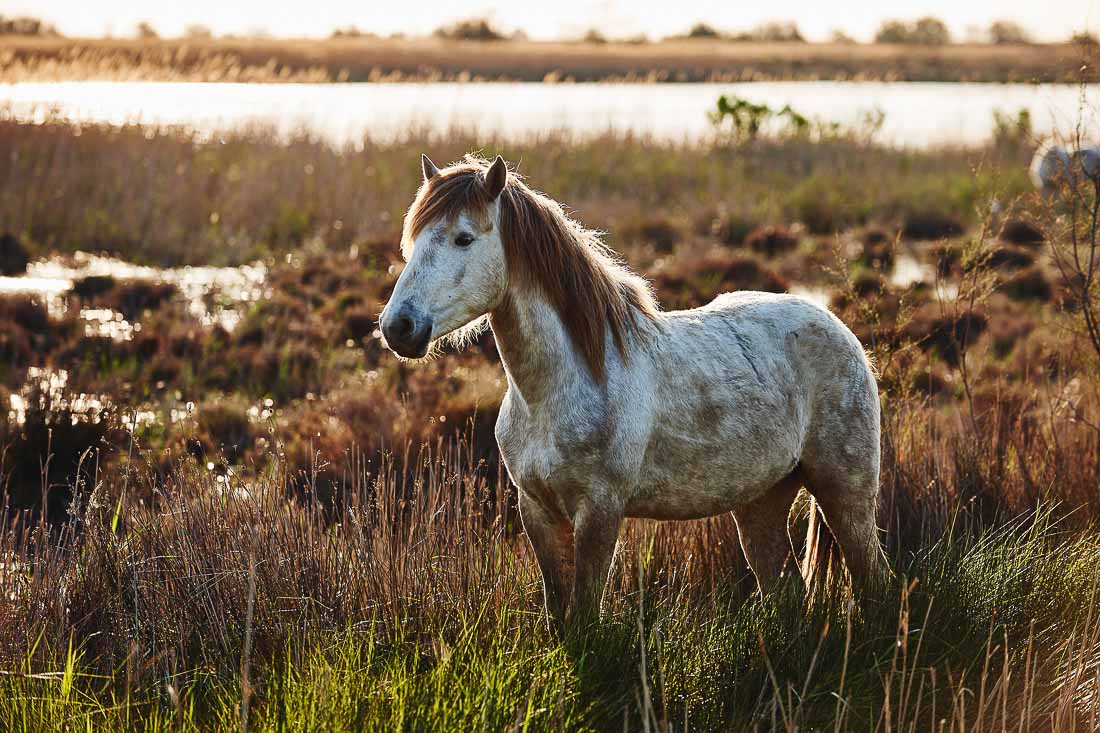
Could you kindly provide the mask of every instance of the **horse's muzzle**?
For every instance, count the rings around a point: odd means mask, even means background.
[[[432,321],[421,315],[416,309],[406,305],[398,309],[393,314],[383,313],[381,321],[381,330],[387,347],[403,358],[420,358],[426,355],[430,341],[432,330]]]

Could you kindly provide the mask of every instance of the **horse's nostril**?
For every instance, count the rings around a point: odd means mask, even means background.
[[[391,330],[393,336],[399,339],[408,338],[412,333],[414,329],[414,324],[412,319],[405,315],[400,315],[392,321]]]

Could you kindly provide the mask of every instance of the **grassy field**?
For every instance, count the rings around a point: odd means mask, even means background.
[[[39,296],[0,295],[0,404],[21,404],[0,422],[0,459],[8,506],[0,540],[0,723],[4,730],[140,729],[366,730],[1092,730],[1098,720],[1100,518],[1100,359],[1085,318],[1100,302],[1097,279],[1076,279],[1072,256],[1095,252],[1094,189],[1072,200],[1037,198],[1024,173],[1034,145],[1023,130],[1004,130],[988,147],[914,152],[874,146],[857,133],[676,145],[612,136],[581,143],[552,136],[494,146],[465,133],[335,150],[307,137],[283,141],[260,129],[205,142],[180,131],[2,121],[0,132],[0,224],[37,259],[89,249],[152,265],[266,263],[265,288],[232,329],[202,322],[180,290],[119,278],[81,279],[52,306]],[[628,522],[603,627],[558,639],[541,619],[539,578],[491,432],[504,384],[490,334],[463,352],[416,367],[400,363],[381,348],[373,323],[401,266],[397,245],[402,214],[416,189],[422,149],[440,163],[475,149],[519,161],[531,184],[564,202],[652,281],[666,308],[697,305],[731,288],[806,289],[824,298],[864,341],[878,365],[884,410],[881,527],[898,584],[881,596],[851,601],[837,556],[809,599],[795,580],[767,599],[755,596],[730,516],[695,522]],[[80,313],[111,308],[144,327],[128,341],[89,334]],[[804,536],[805,506],[790,519],[792,537]],[[62,387],[42,386],[42,375],[64,370]]]
[[[225,39],[151,40],[9,37],[0,38],[0,81],[121,80],[236,81],[293,81],[297,82],[483,80],[544,81],[638,81],[671,82],[838,79],[843,80],[1017,82],[1076,82],[1096,79],[1091,66],[1082,70],[1083,49],[1073,44],[986,45],[958,44],[939,46],[737,42],[714,40],[671,40],[648,43],[604,43],[519,41],[467,42],[438,39],[343,38],[324,40]]]

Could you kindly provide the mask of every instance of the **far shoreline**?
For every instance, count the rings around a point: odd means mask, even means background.
[[[641,43],[617,42],[457,41],[434,38],[402,39],[361,38],[307,39],[218,38],[214,39],[100,39],[0,36],[0,82],[99,81],[273,82],[322,83],[343,82],[518,82],[573,83],[604,82],[656,83],[824,81],[1032,83],[1095,83],[1100,77],[1089,61],[1097,49],[1079,44],[952,44],[937,46],[707,40],[669,40]]]

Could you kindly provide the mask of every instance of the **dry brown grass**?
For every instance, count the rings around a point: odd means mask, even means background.
[[[1016,82],[1076,82],[1081,80],[1080,48],[1071,44],[922,46],[739,42],[712,40],[674,40],[650,43],[606,43],[518,41],[466,42],[431,39],[340,38],[327,40],[289,39],[132,40],[122,39],[65,39],[6,37],[0,43],[0,81],[113,80],[260,81],[426,81],[437,80],[592,81],[635,81],[678,82],[835,79],[844,80]],[[1096,73],[1088,68],[1084,74],[1091,79]]]
[[[996,240],[975,205],[995,181],[1019,185],[1020,149],[901,153],[845,142],[763,141],[745,148],[663,147],[613,137],[574,146],[557,139],[528,141],[520,150],[532,183],[577,206],[581,220],[608,227],[617,250],[653,281],[664,304],[695,305],[730,287],[785,288],[789,278],[829,289],[834,311],[860,335],[878,365],[884,412],[881,526],[899,584],[881,597],[850,605],[835,554],[829,583],[808,603],[795,582],[770,599],[755,598],[730,515],[697,522],[629,522],[603,629],[573,638],[552,638],[540,617],[538,576],[495,450],[491,427],[503,387],[491,338],[426,365],[406,366],[381,350],[371,320],[397,277],[399,212],[412,196],[422,138],[340,152],[308,140],[277,141],[262,133],[206,144],[180,133],[51,124],[0,124],[0,158],[19,150],[19,166],[0,171],[1,210],[40,253],[87,242],[166,263],[219,256],[234,262],[266,245],[269,290],[232,333],[198,324],[174,296],[101,281],[84,283],[61,320],[27,298],[0,299],[0,353],[7,358],[0,400],[21,387],[26,366],[44,363],[70,371],[70,390],[110,394],[119,408],[96,425],[50,405],[0,430],[7,505],[0,539],[0,729],[242,729],[298,729],[769,730],[1088,730],[1098,718],[1100,439],[1096,353],[1080,334],[1081,300],[1097,287],[1063,293],[1052,251],[1068,241],[1061,212],[1033,194],[1019,196],[1011,214],[1034,222],[1045,243],[1025,249]],[[82,304],[129,306],[146,327],[132,343],[85,337],[70,311]],[[942,242],[908,240],[905,225],[924,207],[957,217],[967,231]],[[122,432],[116,418],[137,406],[179,407],[196,403],[179,422]],[[889,278],[903,255],[938,265],[940,281],[898,286]],[[843,225],[829,235],[812,235],[797,219],[826,213]],[[807,175],[817,182],[798,197],[752,207],[770,191],[792,189]],[[223,212],[235,238],[208,230],[211,210]],[[833,209],[808,205],[831,183]],[[440,158],[454,157],[473,141],[456,137]],[[973,155],[993,167],[974,181]],[[142,164],[144,176],[103,176]],[[969,182],[963,195],[933,193]],[[250,413],[271,395],[270,414]],[[308,162],[321,182],[302,176]]]

